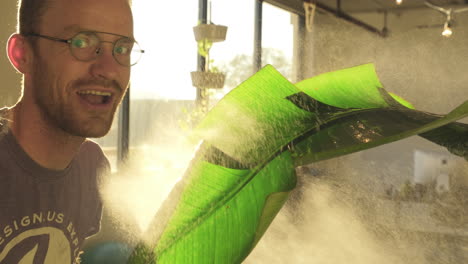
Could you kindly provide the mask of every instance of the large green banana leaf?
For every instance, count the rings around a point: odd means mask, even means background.
[[[411,104],[397,96],[386,92],[377,77],[372,63],[335,72],[328,73],[294,84],[288,81],[271,66],[267,66],[226,95],[207,115],[200,123],[195,132],[195,136],[203,141],[183,179],[171,194],[154,220],[146,241],[138,245],[127,263],[167,263],[174,264],[241,263],[256,245],[286,200],[289,192],[296,186],[295,166],[323,160],[374,147],[418,134],[429,140],[446,147],[455,154],[468,158],[468,125],[454,122],[468,115],[468,101],[444,116],[440,116],[415,110]]]

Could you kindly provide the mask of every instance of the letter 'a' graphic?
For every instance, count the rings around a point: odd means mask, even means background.
[[[38,264],[71,263],[70,244],[63,232],[59,229],[51,227],[44,227],[42,228],[34,229],[23,232],[11,240],[0,254],[0,264],[8,264],[12,263],[25,264]]]

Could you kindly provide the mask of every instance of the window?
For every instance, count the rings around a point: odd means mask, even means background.
[[[167,142],[171,136],[167,133],[178,133],[179,123],[184,117],[185,112],[189,112],[195,99],[196,89],[191,85],[190,72],[196,70],[196,61],[197,45],[194,39],[192,28],[197,22],[197,15],[198,3],[194,1],[184,2],[182,7],[180,2],[165,1],[161,2],[145,1],[134,1],[133,6],[135,29],[135,37],[145,52],[139,63],[132,67],[130,98],[130,123],[129,156],[147,157],[149,153],[156,153],[155,145]],[[118,114],[116,114],[113,125],[108,135],[96,140],[103,148],[111,163],[113,172],[117,170],[117,158]]]

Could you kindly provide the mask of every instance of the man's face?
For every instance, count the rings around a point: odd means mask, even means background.
[[[69,44],[49,40],[41,38],[37,39],[34,60],[34,64],[30,80],[33,90],[33,96],[47,122],[73,136],[88,137],[102,137],[109,131],[115,111],[127,89],[130,76],[130,67],[120,65],[114,58],[112,54],[112,44],[107,42],[114,42],[121,37],[113,35],[97,33],[98,37],[104,42],[99,55],[95,60],[83,62],[78,60],[71,54]],[[131,11],[126,0],[52,0],[51,5],[42,18],[37,34],[45,35],[65,39],[70,39],[77,33],[81,31],[94,31],[111,33],[129,37],[133,37],[133,24]]]

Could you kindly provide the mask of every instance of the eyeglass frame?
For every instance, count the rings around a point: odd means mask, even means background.
[[[113,43],[112,51],[112,55],[116,62],[121,65],[125,67],[130,67],[135,65],[139,62],[139,58],[134,64],[127,65],[120,63],[115,56],[114,53],[116,43],[123,39],[128,39],[134,42],[139,46],[139,43],[134,39],[130,37],[125,36],[113,33],[97,31],[91,31],[87,30],[85,31],[81,31],[76,33],[73,37],[69,39],[65,39],[53,37],[35,33],[29,33],[24,35],[27,36],[39,37],[54,41],[65,43],[69,45],[70,51],[73,57],[79,61],[85,62],[90,61],[97,59],[99,55],[88,60],[83,60],[76,57],[72,50],[72,39],[76,36],[83,33],[93,33],[97,37],[99,41],[99,45],[97,46],[97,50],[96,54],[100,54],[101,43]],[[101,40],[97,34],[108,34],[121,37],[113,42],[109,41],[105,41]],[[142,54],[145,53],[145,50],[141,49],[136,51]]]

